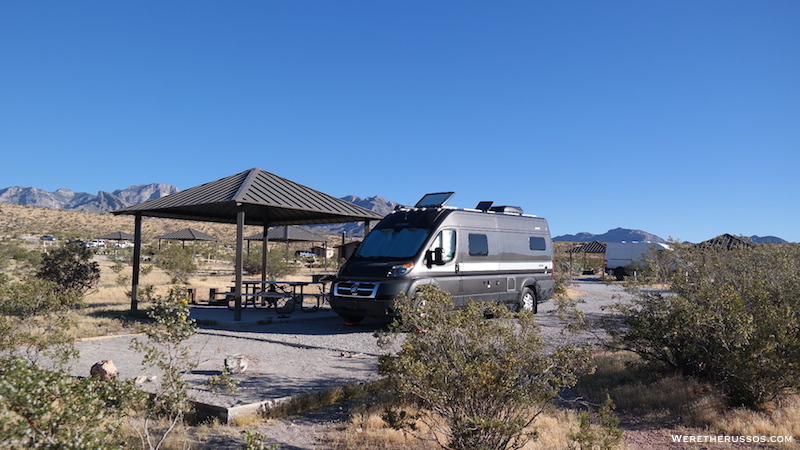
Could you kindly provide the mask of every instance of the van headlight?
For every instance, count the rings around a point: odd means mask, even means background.
[[[415,265],[413,262],[410,262],[405,264],[399,265],[394,265],[390,270],[387,275],[387,277],[400,277],[405,275],[409,273],[413,269]]]

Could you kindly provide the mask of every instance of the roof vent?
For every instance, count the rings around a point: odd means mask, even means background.
[[[518,206],[495,206],[490,208],[490,211],[509,214],[518,214],[523,215],[523,209]]]

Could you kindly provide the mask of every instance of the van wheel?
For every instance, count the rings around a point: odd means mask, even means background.
[[[342,315],[344,316],[340,316],[345,320],[346,323],[351,324],[357,324],[361,322],[364,318],[364,316],[350,315]]]
[[[520,295],[518,306],[518,311],[526,310],[531,312],[535,314],[538,312],[538,302],[535,294],[530,288],[526,287],[522,291]]]
[[[624,267],[619,267],[615,269],[614,270],[614,275],[616,280],[619,281],[623,281],[625,276],[626,276],[626,271]]]

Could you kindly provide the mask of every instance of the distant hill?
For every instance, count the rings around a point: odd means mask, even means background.
[[[789,242],[779,237],[771,236],[759,236],[753,235],[748,238],[754,243],[760,244],[761,243],[787,243]]]
[[[97,195],[62,189],[51,192],[31,187],[21,187],[17,186],[0,189],[0,203],[4,203],[52,209],[61,209],[97,213],[107,213],[178,192],[177,187],[165,184],[149,184],[132,186],[128,188],[111,192],[99,191]],[[339,236],[346,232],[349,238],[358,237],[363,237],[363,223],[344,223],[339,224],[308,226],[314,233]],[[342,199],[378,213],[384,216],[392,212],[398,204],[378,196],[363,198],[353,196],[347,196]]]
[[[374,211],[383,216],[390,214],[399,204],[385,199],[379,196],[363,198],[352,196],[346,196],[341,199],[355,204],[364,208]],[[346,232],[348,237],[363,237],[363,233],[364,229],[363,222],[357,222],[355,223],[350,223],[323,225],[314,225],[306,227],[316,233],[326,235],[341,235]]]
[[[658,236],[641,230],[637,230],[621,228],[615,228],[603,234],[593,234],[585,232],[572,235],[565,235],[554,237],[553,241],[586,242],[598,241],[601,242],[627,242],[631,241],[650,242],[663,243],[667,241]]]
[[[595,241],[604,242],[628,242],[632,241],[664,243],[668,242],[658,236],[641,230],[637,230],[621,228],[617,228],[600,235],[584,232],[572,235],[569,234],[555,237],[553,237],[553,241],[579,242],[591,242]],[[742,237],[757,244],[764,243],[789,243],[785,240],[774,236],[755,236]]]
[[[132,186],[126,189],[111,192],[99,191],[97,195],[86,193],[77,193],[67,189],[61,189],[51,192],[31,187],[26,188],[17,186],[0,189],[0,202],[6,203],[55,209],[66,209],[90,212],[109,212],[117,210],[149,200],[162,197],[179,191],[176,186],[163,184],[149,184]]]
[[[178,192],[177,186],[153,183],[144,185],[137,185],[124,189],[111,192],[99,191],[97,195],[62,189],[51,192],[31,187],[21,187],[17,186],[0,189],[0,203],[4,203],[53,209],[62,209],[96,213],[107,213]],[[584,232],[553,237],[553,241],[584,242],[598,241],[603,242],[645,241],[662,243],[666,241],[660,237],[641,230],[615,228],[603,234],[595,234]],[[390,214],[400,204],[377,196],[362,198],[350,195],[341,199],[378,213],[383,216]],[[346,232],[348,238],[363,237],[363,222],[308,226],[309,229],[319,234],[339,236]],[[750,236],[748,239],[755,243],[788,243],[783,239],[773,236]]]

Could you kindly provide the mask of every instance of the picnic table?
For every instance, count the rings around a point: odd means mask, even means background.
[[[242,300],[241,307],[245,309],[249,303],[256,309],[274,309],[280,313],[285,314],[292,312],[296,304],[300,304],[301,310],[307,312],[318,310],[328,297],[324,290],[325,283],[317,281],[308,282],[304,281],[253,280],[242,280]],[[234,310],[236,297],[235,288],[231,288],[230,292],[225,293],[229,310]],[[303,306],[304,297],[312,297],[316,299],[316,305],[308,308]],[[319,292],[305,292],[305,288],[311,285],[320,285]]]

